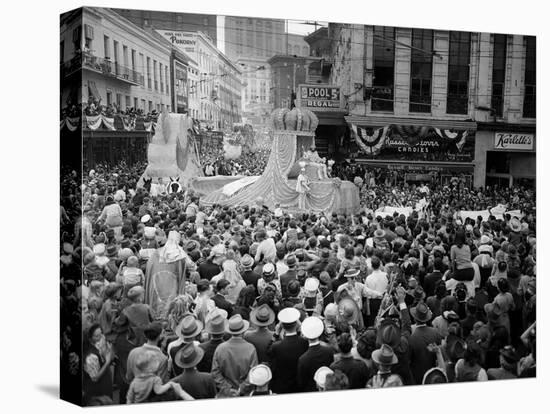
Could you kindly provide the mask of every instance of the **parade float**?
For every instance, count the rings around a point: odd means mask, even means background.
[[[194,178],[190,180],[190,187],[201,195],[201,204],[208,205],[219,204],[225,206],[238,206],[251,205],[259,201],[272,210],[277,203],[281,208],[291,211],[354,213],[359,209],[359,192],[357,186],[350,182],[328,177],[326,173],[326,166],[320,158],[315,159],[311,156],[315,143],[315,131],[319,122],[314,113],[304,108],[295,108],[291,110],[284,108],[273,111],[271,118],[271,126],[273,130],[273,139],[270,156],[265,170],[261,176],[249,177],[216,177]],[[301,173],[307,177],[308,189],[301,193],[296,189]]]
[[[187,115],[163,112],[156,123],[155,132],[147,149],[147,156],[148,164],[136,187],[141,187],[152,181],[157,184],[159,177],[165,186],[176,180],[182,186],[187,186],[191,178],[203,176],[203,172],[200,163],[193,127],[193,119]]]

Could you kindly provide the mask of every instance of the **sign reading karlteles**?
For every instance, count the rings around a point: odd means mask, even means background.
[[[300,84],[298,90],[297,103],[295,104],[299,107],[304,107],[314,111],[329,111],[340,110],[343,108],[341,90],[340,86],[322,85],[318,84],[314,85]]]
[[[494,139],[494,149],[499,150],[534,150],[534,134],[508,133],[496,132]]]

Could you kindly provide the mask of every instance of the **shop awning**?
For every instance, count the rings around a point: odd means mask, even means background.
[[[348,112],[346,111],[332,111],[328,112],[328,111],[324,112],[320,111],[313,111],[319,120],[319,125],[326,125],[345,126],[346,122],[345,118]]]
[[[364,116],[356,115],[344,116],[347,123],[366,128],[378,128],[392,125],[414,127],[430,127],[448,130],[477,130],[477,123],[473,121],[463,120],[438,119],[398,117],[392,116],[371,115]]]

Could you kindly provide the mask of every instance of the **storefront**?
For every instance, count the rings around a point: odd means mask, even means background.
[[[346,137],[349,133],[345,118],[348,112],[344,109],[342,99],[341,88],[337,86],[318,84],[312,85],[300,84],[298,90],[296,106],[306,108],[315,113],[319,120],[319,124],[316,130],[315,137],[315,145],[318,152],[321,156],[333,159],[337,159],[345,156],[343,149],[343,143]]]
[[[536,135],[534,126],[514,125],[480,124],[480,129],[476,134],[476,178],[478,186],[499,185],[511,186],[520,185],[534,188],[536,184]]]
[[[468,121],[453,121],[373,116],[353,116],[344,117],[350,126],[351,136],[347,157],[351,162],[380,169],[388,169],[401,180],[409,182],[429,182],[447,185],[453,180],[461,181],[470,188],[474,183],[475,137],[476,123]]]

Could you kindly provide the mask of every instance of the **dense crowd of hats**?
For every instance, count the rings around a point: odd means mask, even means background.
[[[536,372],[536,220],[534,212],[534,195],[523,189],[490,189],[481,198],[513,205],[532,203],[522,219],[510,217],[460,221],[456,215],[458,206],[449,197],[434,201],[427,213],[415,212],[409,217],[396,214],[383,219],[364,208],[354,216],[314,213],[292,214],[279,208],[271,212],[255,199],[248,208],[204,207],[191,192],[156,196],[134,188],[143,166],[99,166],[80,177],[75,171],[63,171],[61,210],[61,269],[62,365],[66,378],[84,378],[84,404],[97,404],[259,395],[353,388],[373,388],[429,383],[486,380],[534,376]],[[418,188],[401,188],[413,200]]]

